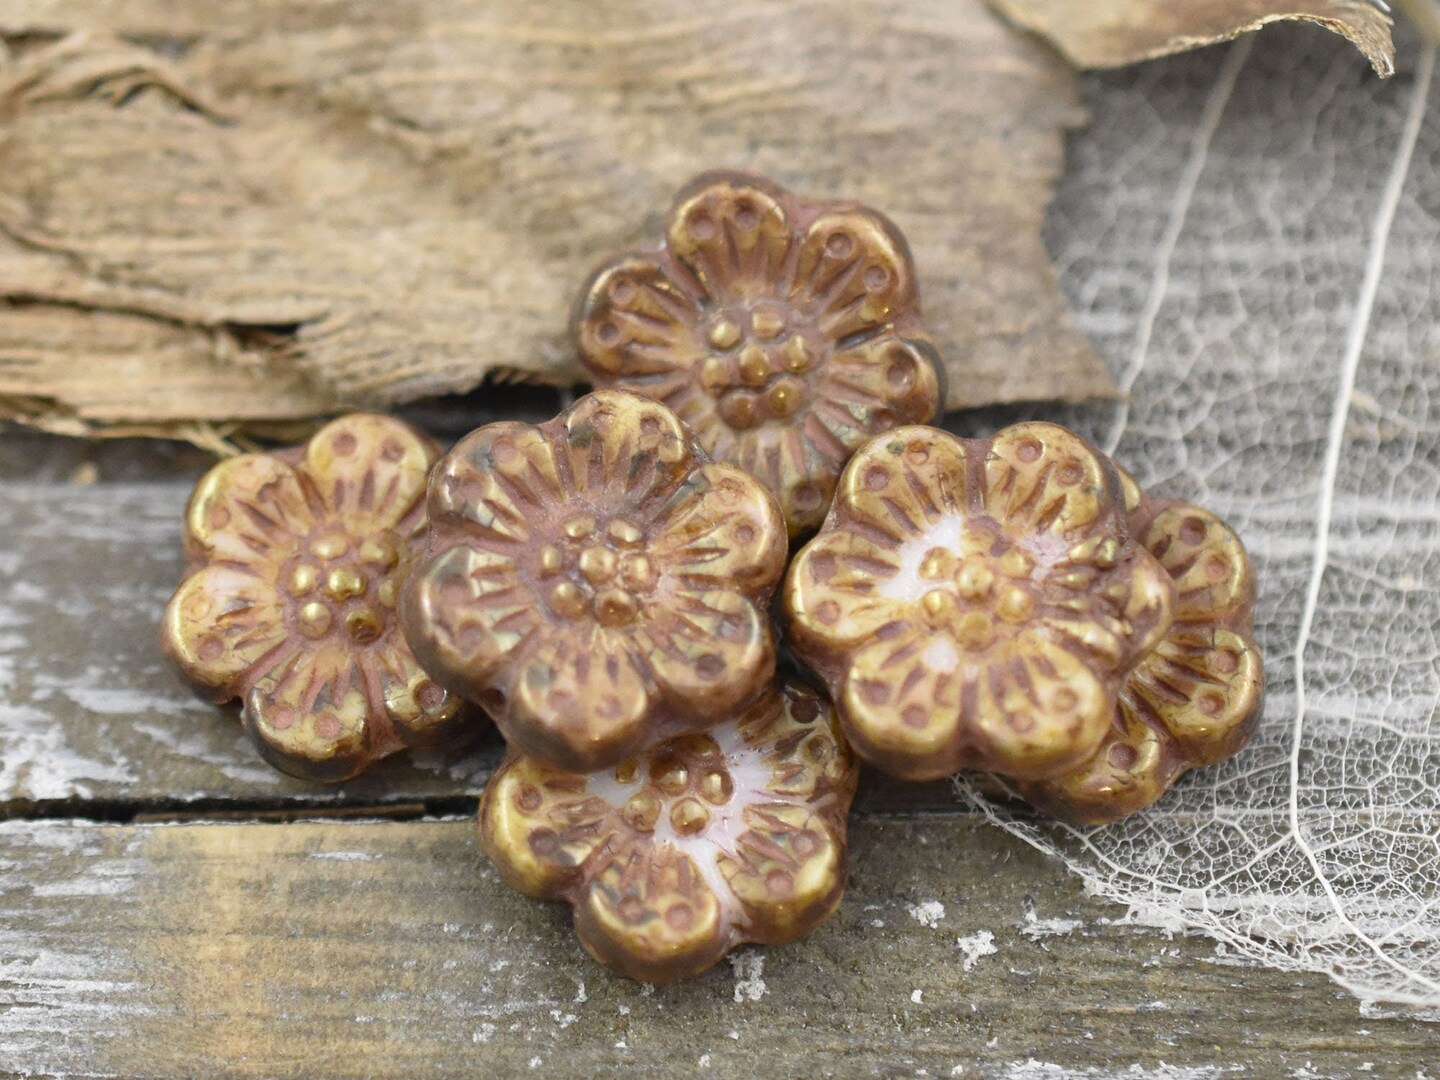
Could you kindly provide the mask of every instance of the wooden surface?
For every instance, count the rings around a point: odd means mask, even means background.
[[[953,817],[869,816],[855,828],[853,881],[840,914],[802,945],[741,953],[691,984],[648,990],[577,958],[566,909],[526,901],[502,884],[477,850],[469,821],[99,825],[71,822],[13,822],[0,827],[0,919],[6,951],[0,995],[0,1059],[36,1072],[88,1076],[286,1076],[329,1077],[702,1075],[719,1077],[990,1076],[1028,1080],[1086,1073],[1171,1080],[1216,1076],[1215,1063],[1242,1064],[1241,1076],[1413,1076],[1440,1051],[1433,1028],[1359,1016],[1343,993],[1323,982],[1225,963],[1206,943],[1126,927],[1059,868],[981,823]]]
[[[1207,1080],[1213,1077],[1440,1077],[1440,1027],[1366,1009],[1328,980],[1245,964],[1210,941],[1130,924],[1124,908],[1093,898],[1063,866],[967,813],[947,783],[911,788],[866,777],[855,815],[852,885],[838,916],[811,939],[786,949],[748,950],[695,983],[655,991],[612,977],[577,950],[565,912],[511,895],[483,862],[467,819],[499,748],[492,735],[464,755],[395,762],[336,790],[289,781],[260,764],[231,715],[197,701],[159,659],[154,626],[180,571],[179,510],[207,460],[195,449],[143,443],[84,444],[11,430],[0,442],[0,848],[0,1076],[213,1077],[385,1077],[538,1075],[889,1076]],[[1103,231],[1141,235],[1128,251],[1145,277],[1171,192],[1170,161],[1184,160],[1187,126],[1200,116],[1225,58],[1196,56],[1086,81],[1101,127],[1078,136],[1052,235],[1073,301],[1120,374],[1145,302]],[[1350,47],[1317,31],[1285,30],[1237,93],[1236,115],[1257,116],[1305,69],[1322,73],[1299,93],[1380,109],[1387,93],[1359,77]],[[1350,279],[1298,302],[1282,274],[1248,276],[1230,265],[1227,273],[1244,280],[1248,324],[1330,341],[1329,315]],[[491,391],[413,414],[446,437],[501,413],[538,419],[558,405],[549,391]],[[1372,149],[1363,123],[1343,136],[1318,123],[1249,165],[1258,172],[1313,153],[1352,166]],[[1216,197],[1209,233],[1176,250],[1202,268],[1252,250],[1223,230],[1224,197]],[[1140,381],[1130,417],[1162,453],[1168,426],[1147,419],[1155,391]],[[953,418],[954,427],[972,435],[1023,415],[1061,415],[1039,407]],[[1271,592],[1266,626],[1274,639],[1296,597],[1288,584]],[[1115,125],[1128,122],[1162,132],[1131,158]],[[1063,415],[1102,435],[1115,412],[1102,405]],[[1281,442],[1294,432],[1258,427],[1256,438]],[[1191,437],[1213,439],[1214,422],[1202,416]]]

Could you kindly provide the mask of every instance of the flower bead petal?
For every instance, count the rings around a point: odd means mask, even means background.
[[[824,700],[806,686],[771,684],[756,702],[704,733],[691,733],[651,746],[618,766],[587,774],[558,770],[512,751],[487,787],[480,810],[480,840],[507,881],[529,895],[570,901],[581,941],[597,959],[634,978],[657,983],[697,974],[740,943],[790,941],[818,925],[836,907],[845,881],[846,817],[856,784],[856,765]]]
[[[794,286],[799,304],[815,313],[822,330],[836,342],[855,334],[883,327],[916,306],[915,274],[908,248],[898,229],[886,217],[866,207],[852,206],[824,212],[811,224],[799,246]]]
[[[712,457],[739,465],[763,482],[778,498],[791,536],[811,530],[823,520],[841,467],[864,438],[899,424],[931,419],[941,399],[937,368],[921,330],[913,268],[900,233],[883,216],[851,202],[819,202],[799,197],[762,178],[727,172],[702,176],[682,192],[671,213],[665,247],[653,257],[630,256],[615,261],[589,283],[575,312],[574,329],[582,358],[596,386],[634,389],[671,407]]]
[[[1117,462],[1112,459],[1111,463],[1114,467],[1120,481],[1125,510],[1129,514],[1134,514],[1140,506],[1143,496],[1143,492],[1138,482],[1132,474]]]
[[[436,455],[434,445],[405,423],[379,414],[349,414],[326,425],[307,444],[303,469],[319,494],[329,520],[343,523],[356,536],[397,528],[418,505],[425,492],[428,474]]]
[[[285,771],[321,780],[343,780],[378,759],[410,745],[433,745],[469,725],[456,703],[425,677],[400,635],[395,609],[412,563],[411,545],[425,524],[426,471],[435,451],[431,443],[405,424],[384,416],[359,414],[328,423],[306,446],[231,458],[202,479],[186,513],[190,571],[167,609],[162,644],[194,680],[216,689],[219,700],[241,698],[243,719],[266,757]]]
[[[751,940],[776,943],[795,939],[822,923],[837,908],[845,886],[847,851],[845,815],[856,786],[857,766],[831,706],[815,692],[796,683],[785,687],[780,708],[762,700],[740,726],[748,746],[768,749],[765,760],[773,773],[763,788],[737,783],[735,800],[743,806],[743,821],[748,827],[719,862],[731,893],[740,904]],[[726,749],[727,760],[736,756],[733,750]]]
[[[202,552],[210,558],[268,567],[315,526],[314,512],[294,468],[274,454],[252,453],[229,458],[214,466],[199,482],[189,502],[186,515],[187,545],[194,554]]]
[[[791,940],[826,919],[839,904],[844,887],[846,848],[829,821],[796,806],[759,807],[747,812],[748,829],[737,838],[733,855],[722,855],[719,865],[735,898],[744,909],[751,937],[759,943],[779,943]]]
[[[732,466],[709,464],[674,414],[657,402],[622,391],[598,391],[541,426],[497,425],[472,434],[441,462],[431,486],[432,523],[425,556],[411,574],[402,605],[406,634],[421,663],[443,685],[486,706],[512,743],[557,767],[591,770],[614,764],[643,742],[716,722],[715,709],[740,705],[772,675],[774,638],[762,616],[783,569],[788,546],[782,518],[773,498],[751,477]],[[531,452],[544,443],[553,453]]]
[[[792,563],[785,584],[785,608],[789,633],[802,642],[830,647],[855,646],[872,639],[883,626],[908,619],[908,606],[884,587],[901,571],[901,554],[891,546],[880,544],[861,531],[837,531],[823,532],[802,549]]]
[[[823,519],[832,499],[838,474],[849,453],[842,448],[820,452],[816,439],[835,443],[829,432],[813,413],[798,424],[787,426],[772,425],[745,438],[735,439],[723,432],[713,439],[715,457],[732,461],[762,484],[777,500],[791,538],[813,530]]]
[[[775,647],[769,620],[750,600],[731,590],[718,589],[686,597],[667,617],[646,629],[652,647],[644,654],[656,682],[670,704],[685,714],[713,716],[716,710],[735,708],[755,696],[756,688],[770,681],[775,671]]]
[[[1052,575],[1053,586],[1046,597],[1054,606],[1046,611],[1042,620],[1047,632],[1066,638],[1075,649],[1094,662],[1099,670],[1110,673],[1125,671],[1140,657],[1150,652],[1169,630],[1174,620],[1175,596],[1171,578],[1153,557],[1141,547],[1126,544],[1116,565],[1106,571],[1069,562],[1070,571]],[[1094,547],[1089,540],[1076,548]],[[1075,582],[1064,581],[1074,576]]]
[[[1049,780],[1019,785],[1020,794],[1034,805],[1063,820],[1078,825],[1096,825],[1128,816],[1154,803],[1185,768],[1173,752],[1173,748],[1154,727],[1123,702],[1117,708],[1115,721],[1096,752],[1085,762]]]
[[[1251,561],[1237,535],[1218,517],[1198,507],[1179,505],[1163,509],[1148,523],[1139,539],[1153,553],[1169,576],[1173,578],[1177,597],[1177,617],[1183,621],[1216,619],[1236,610],[1251,608],[1254,601],[1254,577]]]
[[[462,713],[462,703],[458,696],[439,686],[422,670],[410,649],[400,640],[377,657],[377,680],[381,686],[385,711],[398,744],[414,748],[428,748],[445,741]]]
[[[1012,425],[994,436],[985,464],[984,503],[988,512],[1008,529],[1023,533],[1075,537],[1115,520],[1124,496],[1113,467],[1078,435],[1054,424],[1038,422]]]
[[[856,655],[841,686],[839,702],[846,735],[862,757],[895,776],[914,781],[942,778],[958,770],[962,758],[956,747],[965,685],[954,646],[943,637],[927,642],[921,634],[910,632],[863,647]]]
[[[1093,672],[1068,651],[1042,638],[1024,635],[1001,657],[987,656],[979,663],[968,663],[948,638],[916,635],[893,643],[880,642],[859,651],[843,685],[841,703],[847,733],[861,755],[891,774],[910,780],[938,779],[962,768],[982,768],[1020,779],[1040,779],[1073,765],[1093,752],[1103,736],[1114,700]]]
[[[1104,737],[1114,708],[1114,691],[1071,651],[1035,634],[1022,634],[1014,644],[1007,662],[994,662],[977,684],[974,711],[966,719],[974,740],[974,766],[1020,780],[1044,779],[1091,757]]]
[[[1097,618],[1096,613],[1089,611],[1071,616],[1049,615],[1045,621],[1045,629],[1049,636],[1061,640],[1065,646],[1102,670],[1112,672],[1123,670],[1134,655],[1123,632],[1123,627],[1118,620]]]
[[[478,538],[487,538],[503,549],[503,542],[522,543],[528,538],[536,513],[555,501],[567,499],[571,492],[563,480],[554,445],[537,427],[517,422],[499,422],[477,429],[458,443],[437,464],[430,484],[429,515],[432,522],[448,521],[465,522],[478,528]]]
[[[742,722],[739,730],[749,745],[771,747],[767,760],[773,771],[765,790],[771,796],[804,803],[810,808],[820,807],[835,822],[843,824],[845,809],[854,793],[857,780],[857,765],[831,704],[815,690],[797,681],[782,686],[780,708],[773,707],[770,695],[761,698]]]
[[[1041,783],[1021,784],[1021,793],[1038,806],[1070,822],[1093,825],[1115,820],[1149,807],[1188,769],[1217,763],[1237,753],[1250,739],[1259,721],[1265,674],[1252,636],[1253,570],[1239,538],[1216,517],[1197,507],[1151,499],[1121,471],[1132,526],[1152,555],[1154,568],[1146,573],[1177,593],[1172,622],[1151,629],[1152,648],[1141,642],[1140,658],[1122,681],[1112,725],[1098,751],[1088,760]]]
[[[923,780],[966,767],[989,769],[1031,786],[1087,768],[1107,735],[1122,689],[1129,709],[1155,728],[1169,772],[1148,774],[1156,795],[1184,768],[1230,755],[1249,737],[1263,680],[1250,638],[1251,568],[1232,532],[1194,508],[1157,503],[1080,437],[1052,425],[1031,423],[1008,428],[989,440],[959,440],[928,428],[903,428],[865,444],[847,468],[821,535],[797,557],[785,588],[790,646],[832,687],[847,732],[861,756],[898,776]],[[1138,741],[1116,759],[1139,760]],[[1202,687],[1211,668],[1223,676]],[[937,450],[949,459],[936,468]]]
[[[1063,819],[1078,824],[1096,825],[1126,817],[1153,804],[1189,769],[1224,761],[1246,744],[1258,722],[1264,683],[1257,651],[1250,640],[1229,630],[1193,628],[1173,633],[1137,667],[1120,696],[1113,725],[1097,752],[1084,763],[1040,784],[1020,787],[1025,799]]]
[[[523,587],[512,558],[477,545],[453,547],[412,572],[402,595],[401,616],[407,640],[423,667],[453,689],[483,703],[492,680],[501,667],[524,655],[542,623],[534,595]]]
[[[611,837],[602,824],[614,808],[599,797],[589,793],[587,777],[549,767],[538,760],[511,752],[488,781],[479,811],[479,832],[482,846],[506,881],[524,894],[543,899],[558,899],[580,881],[583,866],[592,853]]]
[[[690,856],[672,848],[651,854],[623,847],[591,879],[583,902],[575,908],[575,924],[581,943],[597,960],[632,978],[653,984],[664,984],[711,966],[728,950],[720,902]]]
[[[597,627],[590,631],[555,631],[539,644],[516,677],[511,694],[511,709],[495,717],[508,741],[520,751],[575,771],[591,771],[630,753],[645,736],[645,720],[652,707],[651,693],[637,667],[628,635]]]
[[[357,774],[369,762],[367,739],[370,705],[363,689],[346,668],[344,656],[313,656],[301,653],[292,664],[278,667],[255,682],[245,699],[242,714],[246,727],[263,756],[279,770],[304,778],[339,781]]]
[[[1175,620],[1178,605],[1174,582],[1157,560],[1142,548],[1136,547],[1128,558],[1129,573],[1125,585],[1128,590],[1128,599],[1122,619],[1129,630],[1127,664],[1133,657],[1142,657],[1154,649],[1170,630]]]
[[[803,414],[797,413],[792,423],[766,425],[739,439],[727,429],[702,435],[702,442],[719,458],[736,461],[777,495],[792,537],[819,527],[831,502],[839,475],[855,450],[871,437],[899,425],[931,420],[938,406],[939,392],[935,365],[923,345],[884,334],[831,357],[815,371]],[[690,420],[686,409],[678,409],[682,419]]]
[[[1021,793],[1032,803],[1070,822],[1092,825],[1117,820],[1154,804],[1188,769],[1217,763],[1231,757],[1249,740],[1258,721],[1264,681],[1254,643],[1230,630],[1193,628],[1173,632],[1134,670],[1121,694],[1112,727],[1096,753],[1082,764],[1038,785],[1022,786]]]
[[[774,287],[791,247],[791,226],[779,201],[779,189],[756,177],[733,174],[708,174],[697,179],[681,194],[671,212],[667,236],[669,252],[690,271],[709,297],[720,301],[746,298]]]
[[[583,360],[594,376],[622,376],[629,382],[690,365],[709,352],[697,329],[702,309],[689,291],[676,283],[654,259],[628,256],[606,267],[594,277],[584,293],[576,322],[576,333]]]
[[[923,540],[928,546],[943,546],[958,537],[958,523],[969,509],[970,491],[966,450],[961,440],[931,428],[908,425],[871,440],[854,455],[841,477],[835,498],[847,517],[898,541]],[[931,537],[929,530],[943,520],[946,531]]]
[[[1158,726],[1178,744],[1181,753],[1194,765],[1212,764],[1227,759],[1248,740],[1258,719],[1263,689],[1263,676],[1258,652],[1250,639],[1224,628],[1187,627],[1172,633],[1135,668],[1122,694],[1135,710]]]
[[[756,480],[734,465],[707,464],[691,473],[656,513],[649,553],[662,564],[664,574],[706,589],[719,585],[746,590],[773,588],[783,572],[788,546],[785,521],[774,498]]]
[[[206,565],[186,578],[167,606],[162,633],[162,647],[192,680],[221,692],[222,700],[237,693],[239,681],[255,666],[282,650],[288,633],[274,584],[228,561]]]
[[[941,402],[938,361],[930,344],[886,334],[863,341],[832,356],[821,372],[815,412],[837,442],[853,451],[867,439],[901,425],[926,424],[936,416]],[[836,462],[836,472],[844,462]]]
[[[593,503],[613,507],[633,505],[674,488],[695,466],[689,435],[673,412],[659,403],[631,392],[603,389],[583,397],[563,414],[565,444],[561,447],[573,491],[584,492]]]

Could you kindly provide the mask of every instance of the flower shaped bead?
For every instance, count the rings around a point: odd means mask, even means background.
[[[1061,818],[1081,825],[1114,821],[1153,804],[1187,769],[1221,762],[1244,748],[1258,724],[1264,684],[1262,663],[1253,638],[1254,573],[1247,552],[1233,531],[1208,511],[1182,503],[1142,497],[1131,481],[1127,486],[1133,535],[1153,554],[1174,581],[1177,598],[1174,622],[1159,644],[1132,669],[1122,685],[1110,728],[1096,752],[1083,764],[1044,782],[1019,785],[1024,798]]]
[[[570,902],[581,942],[598,960],[633,978],[657,984],[698,974],[742,942],[776,944],[798,939],[824,921],[838,907],[846,876],[846,816],[856,785],[857,769],[824,700],[808,689],[795,685],[771,688],[739,718],[659,746],[614,768],[588,774],[562,771],[512,752],[486,788],[479,817],[481,843],[509,884],[531,896]]]
[[[201,480],[189,504],[184,531],[190,570],[166,610],[162,646],[192,680],[213,690],[218,701],[241,697],[243,721],[265,757],[286,772],[316,779],[342,780],[401,748],[436,745],[465,726],[457,701],[424,675],[398,629],[395,609],[415,538],[425,525],[423,495],[436,448],[407,425],[384,416],[357,414],[330,423],[303,448],[238,456],[220,463]]]
[[[438,465],[430,485],[428,555],[410,579],[404,602],[407,636],[428,670],[456,691],[485,705],[513,747],[561,767],[586,771],[614,764],[662,737],[706,727],[756,696],[772,675],[776,655],[765,608],[782,573],[787,550],[783,520],[773,497],[742,469],[705,460],[673,412],[639,395],[610,390],[589,395],[547,424],[497,423],[481,428],[460,442]]]
[[[1090,758],[1108,729],[1121,677],[1162,637],[1171,621],[1175,589],[1155,557],[1129,539],[1120,477],[1108,460],[1071,432],[1051,424],[1027,423],[1006,428],[990,440],[961,440],[933,428],[907,427],[870,441],[845,468],[825,527],[793,562],[784,590],[787,622],[793,650],[827,680],[847,734],[860,756],[904,779],[932,779],[966,768],[982,768],[1010,777],[1040,781]]]
[[[671,213],[662,252],[621,258],[599,271],[582,294],[575,325],[581,356],[595,384],[636,390],[670,405],[713,457],[741,465],[777,494],[792,534],[814,529],[823,518],[837,478],[850,454],[869,437],[900,424],[929,421],[940,407],[941,392],[932,350],[921,334],[914,271],[907,246],[895,226],[879,213],[852,202],[808,202],[761,178],[739,174],[708,174],[682,191]]]

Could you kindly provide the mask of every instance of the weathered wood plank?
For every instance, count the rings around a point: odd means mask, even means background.
[[[1414,1076],[1440,1058],[1440,1031],[1424,1025],[1359,1016],[1352,1001],[1323,979],[1231,966],[1206,943],[1123,925],[1120,911],[1090,898],[1058,866],[996,830],[963,821],[871,819],[857,826],[852,887],[838,916],[811,938],[788,948],[749,951],[692,983],[652,990],[611,975],[579,952],[563,910],[511,894],[483,860],[468,822],[111,827],[39,822],[0,824],[0,940],[0,1075],[197,1076],[413,1077],[419,1075],[572,1075],[1138,1077]]]

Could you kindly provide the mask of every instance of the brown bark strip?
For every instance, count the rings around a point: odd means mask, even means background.
[[[920,267],[924,305],[949,369],[951,407],[1036,398],[1079,398],[1114,394],[1109,374],[1069,320],[1038,231],[1062,158],[1062,132],[1083,119],[1072,74],[1043,47],[1012,33],[977,0],[742,0],[698,15],[692,3],[613,0],[539,5],[445,0],[335,5],[318,0],[190,0],[186,3],[18,0],[0,14],[0,152],[0,413],[70,430],[291,418],[471,389],[491,371],[559,384],[579,378],[565,317],[588,271],[605,256],[645,241],[676,188],[709,167],[756,168],[805,193],[852,196],[886,209],[909,235]]]
[[[1116,67],[1235,38],[1276,21],[1297,20],[1318,24],[1349,39],[1366,57],[1380,76],[1387,77],[1395,71],[1390,19],[1381,5],[1369,0],[1193,0],[1183,3],[1159,0],[989,0],[995,9],[1016,24],[1044,36],[1081,68]]]

